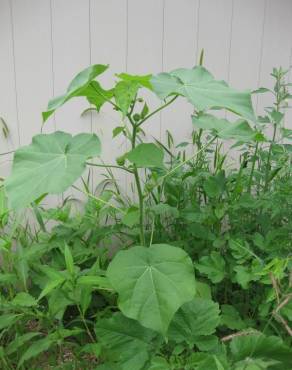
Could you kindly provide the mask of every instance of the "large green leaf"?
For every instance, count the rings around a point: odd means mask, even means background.
[[[211,300],[196,297],[191,301],[183,305],[175,315],[170,325],[168,333],[169,338],[179,343],[184,341],[193,344],[199,336],[205,336],[213,334],[220,321],[219,312],[220,314],[219,305]]]
[[[66,93],[49,101],[48,106],[46,111],[42,113],[44,123],[53,113],[54,113],[56,109],[60,107],[66,102],[72,98],[78,96],[87,96],[91,90],[88,90],[87,88],[91,81],[92,81],[99,75],[105,71],[108,67],[108,65],[95,64],[89,67],[80,72],[71,82],[68,87]]]
[[[232,123],[225,119],[219,118],[209,114],[200,114],[202,115],[192,117],[193,124],[197,127],[206,130],[210,130],[219,137],[223,139],[232,139],[245,142],[256,140],[258,136],[257,132],[251,128],[247,121],[243,120],[237,120],[236,122]]]
[[[164,154],[161,148],[152,143],[144,143],[140,144],[135,148],[126,154],[126,158],[131,162],[135,164],[138,167],[146,168],[155,167],[162,167],[163,165],[163,160]]]
[[[245,336],[237,337],[233,339],[230,345],[231,352],[233,357],[235,361],[241,361],[242,366],[244,363],[246,366],[253,361],[259,360],[266,361],[276,361],[281,364],[283,369],[292,369],[292,349],[285,345],[279,337],[271,336],[266,336],[260,333]],[[240,369],[246,368],[245,366]],[[269,368],[268,366],[263,368]]]
[[[192,263],[190,258],[182,249],[164,244],[157,244],[148,248],[139,246],[134,247],[126,251],[119,251],[109,266],[107,275],[113,288],[119,293],[119,306],[122,312],[127,316],[137,320],[144,326],[157,331],[165,335],[170,322],[178,308],[193,298],[195,294],[195,281]]]
[[[209,73],[204,67],[198,66],[192,69],[177,69],[169,73],[161,73],[156,76],[152,77],[151,81],[154,91],[161,99],[165,99],[167,96],[177,94],[184,96],[200,111],[212,108],[225,108],[241,116],[250,120],[255,120],[251,99],[251,95],[249,91],[241,92],[237,91],[231,88],[223,81],[215,80],[211,73]]]
[[[6,191],[12,208],[17,209],[24,207],[45,193],[57,194],[63,192],[81,176],[85,168],[87,159],[91,157],[99,155],[101,150],[99,138],[94,134],[79,134],[73,137],[69,134],[62,132],[57,132],[50,134],[42,134],[34,137],[31,145],[18,149],[15,154],[13,164],[12,173],[5,183]]]
[[[116,313],[111,318],[107,319],[98,320],[95,329],[96,334],[99,341],[105,350],[106,356],[110,361],[115,363],[125,370],[132,369],[138,370],[142,368],[149,359],[150,355],[150,349],[151,341],[156,335],[154,332],[141,326],[137,321],[127,318],[120,313]]]

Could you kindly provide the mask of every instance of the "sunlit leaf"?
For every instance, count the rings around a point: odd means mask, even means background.
[[[23,147],[17,150],[14,156],[12,174],[5,182],[6,191],[12,208],[17,209],[24,207],[45,193],[56,194],[63,192],[81,176],[86,166],[86,160],[91,157],[96,156],[100,154],[100,142],[98,138],[95,134],[79,134],[73,137],[69,134],[60,131],[50,134],[42,134],[34,137],[31,145]]]
[[[105,71],[108,67],[107,65],[103,65],[97,64],[98,65],[93,65],[85,69],[78,74],[71,82],[65,94],[58,97],[53,98],[48,104],[47,111],[42,113],[44,123],[54,112],[55,110],[62,106],[66,102],[72,98],[78,96],[92,96],[92,90],[87,88],[90,83],[99,75]]]
[[[192,69],[177,69],[169,73],[161,73],[151,79],[151,83],[154,91],[162,100],[171,95],[177,94],[185,97],[200,111],[212,108],[225,108],[249,120],[255,120],[251,99],[251,95],[249,91],[240,92],[231,88],[223,81],[215,80],[211,73],[209,73],[203,66],[198,66]]]

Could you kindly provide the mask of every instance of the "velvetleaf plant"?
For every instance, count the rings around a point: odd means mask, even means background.
[[[25,368],[30,360],[55,347],[62,349],[64,344],[77,345],[71,338],[86,344],[82,350],[94,355],[98,360],[94,368],[123,370],[186,369],[212,370],[233,369],[290,369],[292,354],[284,333],[290,330],[288,323],[291,283],[287,277],[291,268],[289,249],[287,217],[290,205],[281,198],[282,187],[289,186],[289,145],[279,146],[276,134],[289,139],[290,131],[282,127],[283,111],[290,96],[284,79],[286,72],[281,69],[272,71],[276,81],[274,90],[260,89],[259,93],[272,93],[276,104],[267,109],[265,117],[256,118],[252,105],[250,91],[240,92],[217,80],[201,65],[188,69],[178,69],[168,73],[139,76],[121,73],[112,89],[105,90],[96,78],[107,70],[107,65],[93,65],[78,74],[62,96],[52,99],[43,115],[44,124],[52,114],[69,100],[78,97],[86,99],[97,113],[106,103],[121,115],[121,124],[113,130],[113,136],[123,135],[131,147],[119,156],[116,164],[92,163],[91,158],[98,160],[103,148],[97,135],[84,133],[73,136],[61,131],[34,136],[31,145],[18,149],[14,156],[12,173],[1,187],[1,194],[4,226],[10,209],[17,211],[31,206],[41,230],[31,235],[16,222],[4,239],[4,268],[0,281],[7,282],[9,299],[4,300],[1,324],[6,342],[6,328],[18,327],[24,317],[35,318],[37,328],[48,327],[45,338],[41,329],[22,333],[0,351],[0,359],[9,370],[12,355],[20,352],[17,362],[18,368]],[[178,99],[186,99],[194,106],[192,146],[196,149],[188,158],[184,149],[189,143],[181,143],[175,148],[173,137],[168,131],[167,145],[156,140],[152,143],[144,142],[143,125],[154,116]],[[89,196],[83,216],[70,216],[67,199],[62,207],[45,211],[40,204],[46,194],[61,194],[71,186]],[[88,183],[82,178],[85,191],[74,185],[88,166],[102,167],[108,171],[107,183],[101,182],[103,189],[110,183],[115,190],[91,193]],[[132,176],[139,204],[123,198],[110,168],[123,171]],[[227,175],[226,156],[221,152],[221,140],[233,140],[240,149],[240,167]],[[111,248],[112,234],[122,239],[120,249],[112,259],[95,245],[106,243]],[[163,101],[153,112],[139,93],[146,88]],[[276,236],[283,239],[279,254],[268,249],[274,242],[275,236],[267,230],[270,224],[280,232]],[[225,108],[239,117],[234,123],[217,117],[212,111]],[[46,227],[45,219],[59,222],[50,234]],[[274,128],[272,141],[266,138],[265,128],[270,124]],[[8,253],[17,235],[19,242],[17,254]],[[272,195],[275,199],[272,206],[266,199]],[[114,221],[114,225],[105,223],[108,216]],[[29,271],[34,282],[31,291]],[[285,206],[280,210],[276,207],[277,203]],[[225,334],[218,339],[217,332]],[[26,344],[34,338],[32,346]],[[8,205],[5,198],[4,188],[8,198]]]
[[[119,307],[126,316],[136,319],[145,326],[166,335],[168,326],[178,308],[195,297],[195,285],[191,262],[183,250],[175,250],[169,245],[147,247],[144,228],[144,205],[145,201],[139,173],[139,168],[160,168],[162,172],[156,181],[160,182],[169,175],[163,172],[163,150],[150,143],[141,143],[137,145],[137,137],[142,126],[149,118],[169,105],[179,97],[184,97],[200,112],[213,108],[226,108],[246,120],[255,120],[251,100],[251,95],[247,92],[239,92],[231,88],[224,81],[217,81],[202,65],[191,69],[178,69],[168,73],[162,73],[156,76],[134,76],[126,74],[117,75],[120,79],[112,90],[104,90],[95,79],[108,68],[104,65],[93,65],[78,74],[71,82],[65,94],[49,102],[47,111],[43,113],[44,122],[59,108],[69,100],[75,97],[84,97],[99,110],[103,104],[109,103],[124,116],[128,119],[131,132],[125,136],[131,143],[131,150],[122,155],[129,164],[125,164],[120,168],[134,175],[139,200],[140,246],[118,253],[108,268],[108,278],[113,287],[119,294]],[[5,181],[5,186],[11,206],[15,209],[26,206],[45,194],[59,194],[65,191],[84,173],[87,159],[100,155],[100,141],[95,134],[81,134],[74,136],[58,131],[52,134],[43,134],[35,136],[31,145],[18,149],[14,157],[12,175]],[[140,113],[133,113],[139,90],[144,87],[151,90],[162,100],[169,99],[155,111],[149,113],[146,104]],[[251,130],[247,121],[243,121],[247,130]],[[177,264],[178,271],[174,273],[174,264]],[[232,130],[224,135],[232,137]],[[127,259],[131,260],[130,266],[127,266]],[[167,288],[170,281],[172,289]],[[158,268],[162,263],[163,269]],[[176,273],[177,279],[172,278]]]

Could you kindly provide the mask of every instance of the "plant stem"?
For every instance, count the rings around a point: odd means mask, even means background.
[[[133,168],[133,172],[137,189],[139,202],[139,216],[140,236],[140,242],[142,246],[145,246],[145,242],[144,223],[144,199],[140,180],[138,170],[136,165],[134,163]],[[136,144],[137,131],[138,125],[135,124],[132,119],[130,115],[128,117],[133,129],[131,141],[132,149],[134,149]]]
[[[137,127],[141,126],[144,122],[157,113],[169,105],[177,99],[179,95],[175,95],[173,98],[166,103],[155,110],[148,115],[142,120],[137,124]]]
[[[130,173],[132,173],[132,170],[129,169],[125,167],[115,165],[111,165],[103,164],[105,165],[99,164],[98,164],[86,162],[87,165],[98,167],[107,168],[115,168],[120,169],[126,171]]]
[[[178,165],[176,166],[163,176],[159,179],[161,180],[165,180],[164,179],[172,174],[178,169],[183,166],[188,162],[195,158],[197,156],[213,143],[217,138],[215,135],[211,140],[208,141],[205,145],[201,147],[201,149],[197,151],[194,155],[188,158],[182,162]]]
[[[81,189],[80,189],[74,185],[72,185],[73,188],[79,191],[85,195],[102,203],[124,214],[126,214],[126,212],[120,208],[119,208],[108,202],[107,202],[100,198],[95,196],[92,194],[86,191],[84,191]]]
[[[79,305],[77,303],[77,307],[83,323],[87,333],[93,344],[94,343],[96,342],[92,335],[90,330],[87,324],[83,313]]]
[[[264,192],[268,191],[267,190],[268,185],[269,181],[270,164],[271,160],[271,154],[273,146],[275,141],[277,129],[277,125],[278,124],[274,123],[273,131],[273,135],[272,140],[270,144],[267,161],[266,168],[265,177]]]
[[[137,188],[138,195],[139,201],[139,214],[140,234],[140,241],[142,246],[145,246],[145,242],[144,223],[144,202],[142,190],[140,181],[138,171],[136,166],[134,166],[134,175]]]
[[[106,101],[111,104],[115,108],[120,111],[121,110],[119,106],[113,102],[101,92],[100,91],[96,89],[95,85],[91,83],[90,86],[94,88],[93,89],[97,92],[96,93],[99,95]]]
[[[259,144],[258,140],[255,147],[255,151],[254,153],[252,162],[252,166],[249,179],[248,188],[248,193],[252,192],[251,191],[252,182],[254,173],[256,160]]]

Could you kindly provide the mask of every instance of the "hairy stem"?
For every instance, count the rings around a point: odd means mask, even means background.
[[[252,161],[252,166],[249,179],[248,186],[248,193],[252,192],[251,191],[252,182],[255,168],[256,161],[257,155],[259,144],[258,140],[255,147],[255,149]]]
[[[140,242],[142,246],[145,246],[145,242],[144,221],[144,199],[140,180],[138,170],[136,165],[134,163],[133,168],[133,172],[137,189],[139,202],[139,216],[140,236]],[[131,141],[132,149],[134,149],[136,144],[137,130],[138,126],[134,123],[130,115],[128,117],[132,126],[133,129]]]

